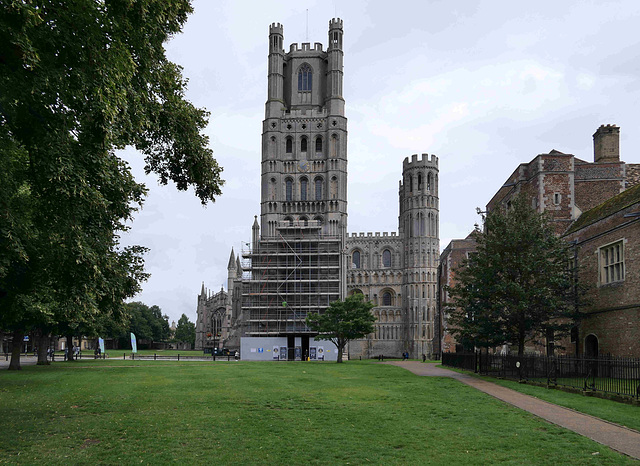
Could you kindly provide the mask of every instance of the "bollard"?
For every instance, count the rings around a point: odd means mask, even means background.
[[[214,351],[213,356],[213,361],[217,360],[215,358],[215,356],[216,356]]]
[[[123,353],[123,360],[126,360],[126,353]]]

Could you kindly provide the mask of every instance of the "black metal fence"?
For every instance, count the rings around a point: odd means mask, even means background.
[[[567,387],[584,390],[640,398],[640,359],[601,355],[596,358],[569,356],[548,356],[526,355],[520,357],[512,355],[497,355],[478,352],[474,353],[442,353],[442,365],[469,370],[485,375],[510,379],[538,382],[553,386]]]

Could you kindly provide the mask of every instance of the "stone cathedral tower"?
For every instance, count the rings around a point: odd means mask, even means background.
[[[260,219],[256,218],[252,227],[252,238],[237,258],[232,250],[229,262],[228,293],[223,290],[212,296],[204,289],[198,301],[198,349],[216,345],[240,350],[242,359],[322,359],[336,358],[327,342],[317,342],[305,323],[306,316],[313,312],[324,312],[330,303],[354,293],[361,293],[376,306],[372,311],[376,317],[375,332],[361,340],[350,342],[348,357],[400,356],[405,351],[412,357],[432,356],[438,351],[434,344],[435,284],[439,253],[438,226],[438,158],[433,155],[413,156],[404,160],[399,193],[399,232],[347,234],[347,124],[343,94],[343,21],[333,18],[329,23],[327,50],[321,43],[292,44],[287,52],[283,49],[284,33],[282,24],[274,23],[269,28],[267,99],[262,134]],[[218,340],[214,331],[217,324],[223,327]]]
[[[417,355],[423,354],[430,355],[438,351],[434,348],[437,275],[439,251],[438,159],[434,154],[430,158],[424,153],[421,159],[416,155],[403,161],[403,180],[400,184],[399,191],[400,212],[399,219],[399,232],[403,239],[404,257],[403,293],[405,297],[404,311],[406,316],[405,338],[410,342],[410,352]]]
[[[342,96],[343,68],[343,20],[334,19],[329,22],[329,42],[326,52],[321,43],[292,44],[288,52],[283,51],[283,26],[274,22],[269,29],[268,89],[262,137],[260,225],[254,224],[251,248],[243,252],[244,268],[242,299],[242,336],[258,338],[280,337],[279,348],[286,348],[286,359],[298,358],[309,353],[312,334],[305,324],[305,317],[312,312],[323,312],[330,303],[345,296],[344,263],[343,251],[347,225],[347,121],[344,115],[344,100]]]
[[[288,53],[283,50],[283,26],[277,23],[270,25],[268,73],[268,92],[262,138],[261,213],[261,229],[263,238],[281,235],[280,222],[317,221],[322,233],[343,238],[347,230],[347,121],[344,115],[343,82],[342,19],[332,19],[329,24],[329,48],[325,52],[321,43],[292,44]]]

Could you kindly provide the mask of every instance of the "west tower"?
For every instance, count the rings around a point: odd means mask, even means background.
[[[286,53],[283,48],[284,28],[277,22],[269,26],[268,80],[267,98],[262,136],[260,223],[254,223],[251,247],[244,252],[242,307],[245,336],[262,337],[288,337],[289,358],[294,357],[293,347],[304,353],[307,349],[310,333],[303,321],[309,312],[322,312],[332,301],[343,298],[345,293],[344,271],[346,262],[342,254],[347,228],[347,126],[342,93],[343,73],[343,21],[333,18],[329,23],[329,41],[327,50],[319,43],[292,44]]]

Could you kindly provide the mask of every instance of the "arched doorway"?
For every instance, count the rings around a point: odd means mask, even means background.
[[[593,358],[597,357],[599,353],[599,348],[598,339],[594,334],[589,334],[585,339],[585,356],[588,358]]]

